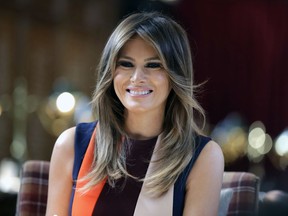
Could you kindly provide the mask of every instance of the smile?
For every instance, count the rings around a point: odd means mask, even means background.
[[[133,95],[138,96],[143,95],[147,95],[151,93],[153,91],[151,90],[141,91],[129,90],[129,89],[126,91]]]

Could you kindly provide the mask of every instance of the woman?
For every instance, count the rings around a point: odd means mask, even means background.
[[[192,63],[188,40],[185,31],[173,20],[156,12],[154,13],[140,13],[131,15],[122,21],[111,35],[104,49],[98,70],[98,79],[92,103],[98,118],[98,122],[81,124],[64,132],[57,140],[52,154],[50,171],[47,210],[47,215],[148,215],[180,215],[209,216],[217,214],[223,171],[223,156],[220,147],[209,138],[202,136],[193,116],[194,111],[204,115],[202,109],[195,99],[193,94]]]

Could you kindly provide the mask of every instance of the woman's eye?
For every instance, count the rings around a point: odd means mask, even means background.
[[[162,68],[162,64],[157,62],[150,62],[152,63],[148,63],[144,66],[147,68],[157,69],[158,68]]]
[[[126,68],[130,68],[134,66],[131,62],[125,61],[120,61],[116,64],[119,66]]]

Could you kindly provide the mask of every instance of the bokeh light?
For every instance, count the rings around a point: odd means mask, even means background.
[[[65,113],[70,112],[74,109],[75,105],[75,98],[71,93],[67,92],[63,92],[57,97],[56,102],[57,109],[61,112]]]
[[[288,154],[288,129],[287,129],[283,131],[278,137],[275,142],[275,149],[276,153],[280,156],[284,156]]]
[[[272,139],[270,135],[266,133],[266,129],[264,125],[261,121],[257,121],[253,123],[252,123],[249,129],[248,138],[248,142],[247,155],[250,160],[254,162],[259,162],[263,159],[264,155],[268,153],[272,149],[273,143]]]
[[[19,191],[20,185],[20,180],[18,176],[19,171],[18,166],[18,164],[13,161],[13,160],[5,158],[6,159],[1,160],[0,165],[0,190],[1,192],[10,193],[16,193]]]
[[[82,92],[73,90],[73,87],[68,89],[58,89],[53,92],[49,97],[41,102],[37,111],[40,121],[44,128],[48,132],[54,136],[59,136],[64,130],[77,124],[83,122],[89,122],[94,120],[91,106],[90,102],[90,98],[83,93]]]
[[[261,154],[265,154],[269,153],[273,146],[273,141],[270,135],[269,134],[265,134],[265,141],[263,145],[258,148],[257,147],[257,151]]]
[[[252,129],[249,134],[248,137],[249,145],[255,149],[258,149],[262,147],[263,145],[264,147],[266,135],[264,130],[261,128],[257,127],[257,128]]]

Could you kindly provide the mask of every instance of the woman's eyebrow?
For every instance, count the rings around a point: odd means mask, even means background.
[[[151,61],[155,60],[160,61],[160,58],[157,56],[153,57],[146,58],[144,61],[146,61],[144,62]],[[121,54],[118,58],[118,60],[121,59],[125,59],[133,61],[135,61],[132,57],[126,56],[121,56]]]
[[[135,60],[131,57],[127,56],[121,56],[121,54],[118,58],[118,60],[121,59],[125,59],[133,61]]]
[[[151,61],[155,60],[159,61],[161,59],[157,56],[153,57],[151,57],[144,60],[147,61]]]

